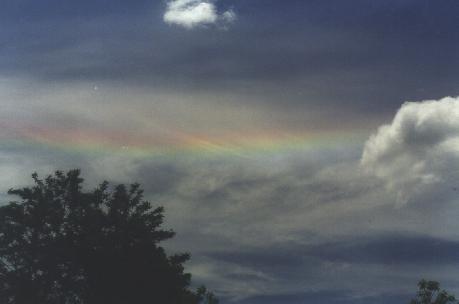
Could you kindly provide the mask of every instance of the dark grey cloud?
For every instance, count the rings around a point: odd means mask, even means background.
[[[168,162],[164,162],[154,163],[156,162],[148,163],[142,162],[136,174],[136,178],[141,181],[146,192],[151,194],[155,197],[156,196],[164,195],[164,194],[175,190],[176,186],[181,183],[185,179],[190,178],[190,172],[183,170],[173,163]]]
[[[139,13],[144,9],[153,7],[151,1],[146,0],[142,0],[127,4],[126,0],[106,0],[84,1],[75,2],[70,0],[58,1],[60,0],[44,0],[39,2],[28,0],[6,0],[2,2],[2,10],[0,14],[2,22],[6,23],[14,21],[20,23],[30,21],[38,21],[58,19],[62,22],[71,18],[82,18],[107,15],[110,14],[132,14]]]
[[[388,112],[394,110],[401,102],[457,94],[458,39],[456,14],[459,9],[456,1],[443,1],[434,5],[429,1],[391,1],[380,4],[357,1],[344,4],[338,0],[326,3],[290,1],[288,5],[269,1],[223,1],[221,5],[237,7],[241,19],[228,31],[202,29],[191,32],[168,27],[160,20],[166,4],[141,1],[133,5],[120,1],[109,5],[104,1],[81,1],[77,4],[51,2],[39,5],[31,1],[21,1],[20,5],[9,1],[3,12],[13,16],[22,16],[25,21],[18,24],[15,19],[6,18],[2,27],[3,47],[0,53],[0,67],[7,73],[57,81],[94,80],[111,80],[177,89],[215,91],[237,91],[258,96],[257,100],[277,103],[281,100],[290,105],[318,104],[330,110],[337,105],[370,113],[377,108]]]
[[[403,267],[409,266],[424,267],[459,264],[459,242],[422,235],[411,235],[393,234],[391,235],[375,235],[365,238],[360,237],[354,238],[347,238],[324,244],[312,244],[308,245],[295,243],[286,243],[257,248],[250,251],[241,250],[237,251],[211,252],[205,254],[210,258],[247,267],[252,267],[269,273],[279,271],[284,274],[298,272],[308,268],[323,267],[319,266],[321,262],[346,263],[350,265],[366,264],[389,265]],[[305,272],[304,276],[310,275]]]
[[[368,240],[352,240],[344,241],[334,244],[329,244],[321,245],[306,252],[322,259],[337,262],[380,264],[390,264],[394,265],[409,264],[415,265],[421,267],[428,265],[455,264],[459,264],[459,242],[455,241],[441,239],[425,236],[413,236],[394,235],[390,236],[381,236]]]
[[[288,303],[295,304],[312,303],[349,304],[364,304],[368,303],[381,304],[400,304],[405,303],[411,299],[413,295],[385,295],[378,297],[370,297],[356,298],[349,295],[345,292],[313,292],[309,293],[283,294],[268,296],[257,296],[241,301],[242,304],[277,304]]]
[[[253,267],[259,269],[265,270],[268,268],[288,268],[292,269],[303,266],[303,262],[305,257],[301,251],[297,252],[292,250],[294,248],[285,248],[285,250],[281,250],[271,247],[269,249],[263,248],[258,251],[250,252],[217,252],[208,254],[208,256],[214,259],[232,263],[248,267]]]
[[[392,300],[407,302],[409,294],[419,277],[441,278],[448,285],[450,281],[443,271],[458,263],[459,242],[418,235],[405,235],[395,234],[374,236],[367,238],[340,240],[333,243],[310,245],[287,243],[249,250],[242,248],[238,251],[231,251],[207,253],[208,257],[215,259],[217,263],[230,263],[234,268],[243,267],[262,273],[268,278],[275,278],[274,283],[261,276],[252,276],[247,282],[255,281],[273,289],[265,294],[244,299],[239,303],[257,303],[263,301],[270,303],[313,301],[339,303],[388,303]],[[377,296],[373,294],[377,283]],[[228,273],[228,277],[233,278],[234,274]],[[339,290],[347,285],[346,291]],[[401,274],[405,279],[400,279]]]

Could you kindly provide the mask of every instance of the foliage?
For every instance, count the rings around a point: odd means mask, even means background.
[[[418,284],[419,289],[417,293],[417,297],[415,299],[411,300],[410,304],[441,304],[456,303],[456,298],[444,290],[441,290],[438,282],[434,281],[427,281],[423,279]]]
[[[183,263],[190,259],[188,254],[167,255],[159,243],[175,236],[173,231],[161,229],[164,211],[162,207],[153,208],[149,202],[143,199],[143,192],[138,184],[119,185],[112,189],[106,181],[91,192],[83,192],[79,169],[65,173],[58,171],[43,180],[33,173],[34,186],[21,189],[11,189],[8,193],[20,197],[20,202],[12,202],[0,208],[0,303],[31,304],[98,304],[155,303],[174,304],[217,303],[215,297],[204,288],[194,292],[189,289],[191,275],[184,272]]]
[[[201,304],[218,304],[219,302],[217,298],[215,297],[213,293],[207,291],[207,289],[203,286],[202,286],[198,288],[197,293],[198,296],[201,302]]]

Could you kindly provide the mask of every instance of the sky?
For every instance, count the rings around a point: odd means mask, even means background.
[[[58,169],[81,168],[87,190],[103,180],[119,183],[141,183],[150,202],[166,207],[166,226],[175,230],[178,236],[164,244],[170,252],[190,252],[192,257],[185,268],[193,274],[193,283],[209,286],[224,304],[328,303],[332,304],[407,303],[416,291],[416,283],[422,278],[440,281],[443,287],[459,296],[459,30],[459,2],[455,0],[434,1],[416,0],[326,0],[137,0],[1,0],[0,13],[0,199],[5,203],[11,199],[5,192],[10,188],[31,184],[30,174],[35,171],[44,176]]]

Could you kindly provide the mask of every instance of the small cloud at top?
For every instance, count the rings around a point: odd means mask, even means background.
[[[203,25],[219,24],[224,26],[224,27],[231,23],[236,19],[236,13],[232,10],[228,10],[222,13],[219,13],[214,2],[211,2],[207,0],[172,0],[167,3],[167,8],[163,18],[166,23],[181,26],[190,29]]]

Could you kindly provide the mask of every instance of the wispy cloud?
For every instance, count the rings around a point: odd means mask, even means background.
[[[232,23],[236,18],[236,13],[232,10],[228,10],[222,13],[219,13],[214,2],[212,2],[205,0],[173,0],[168,2],[166,11],[163,16],[165,23],[173,24],[190,29],[202,25],[207,25],[219,23],[225,25]]]

